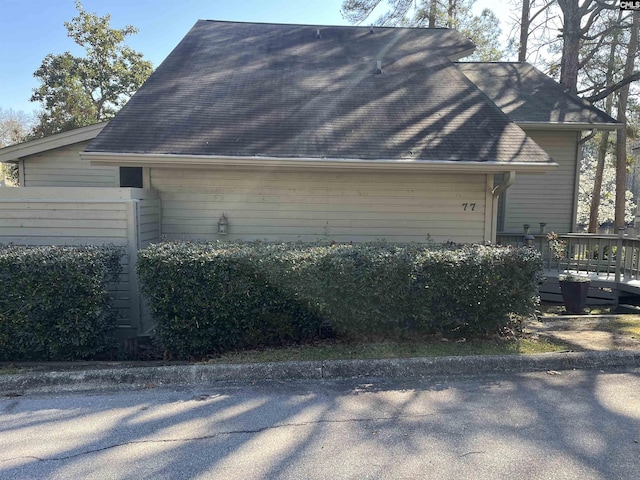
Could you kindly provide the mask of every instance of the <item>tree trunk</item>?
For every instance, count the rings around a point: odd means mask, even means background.
[[[608,149],[609,131],[603,131],[601,138],[598,153],[594,183],[592,197],[590,207],[590,213],[588,231],[590,233],[597,233],[599,225],[598,218],[598,212],[600,205],[602,184],[606,155]],[[610,46],[610,53],[608,61],[605,82],[605,86],[612,85],[616,59],[615,54],[619,44],[619,40],[620,30],[616,30]],[[613,104],[613,94],[606,98],[605,106],[605,110],[607,114],[611,115]]]
[[[627,178],[626,123],[626,112],[630,86],[629,83],[620,89],[618,100],[618,121],[624,125],[617,133],[616,152],[616,193],[615,216],[615,223],[616,229],[625,226],[626,179]],[[633,11],[633,22],[631,27],[624,76],[624,78],[632,74],[638,48],[638,34],[640,27],[640,11]]]
[[[454,28],[454,24],[456,5],[457,0],[449,0],[448,2],[447,19],[447,27],[450,28]]]
[[[607,148],[609,139],[609,131],[603,131],[598,149],[598,153],[594,183],[592,197],[590,207],[590,211],[588,233],[597,233],[599,225],[598,218],[598,213],[600,205],[602,184]]]
[[[563,46],[561,65],[560,83],[573,94],[577,93],[577,83],[579,67],[580,37],[580,26],[582,15],[578,0],[558,0],[558,4],[562,10],[563,16],[563,26],[562,30]]]
[[[524,62],[526,61],[529,30],[530,22],[530,0],[523,0],[522,9],[520,31],[520,40],[518,58],[518,62]]]
[[[428,19],[428,28],[434,28],[436,27],[437,7],[437,0],[430,0],[429,14]]]

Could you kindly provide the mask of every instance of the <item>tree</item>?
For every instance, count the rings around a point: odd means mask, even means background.
[[[514,2],[519,9],[519,15],[513,16],[514,27],[509,37],[515,40],[515,26],[519,31],[519,42],[517,48],[519,62],[527,62],[529,51],[529,40],[539,29],[546,30],[551,18],[555,18],[551,7],[555,4],[555,0],[520,0],[521,4],[518,7],[518,0]]]
[[[637,55],[637,27],[634,31],[631,13],[621,11],[617,1],[609,0],[536,0],[544,3],[532,14],[533,0],[521,0],[519,60],[525,58],[531,29],[530,20],[544,11],[548,12],[544,22],[538,25],[536,43],[545,47],[548,53],[560,55],[551,64],[550,73],[559,73],[560,83],[571,93],[583,95],[586,101],[603,102],[600,106],[624,123],[629,94],[630,84],[640,78],[636,65]],[[617,226],[624,225],[626,174],[628,166],[626,151],[626,130],[622,129],[616,136],[617,150],[619,154],[617,166]],[[600,136],[600,146],[591,200],[589,231],[596,232],[599,221],[598,217],[604,161],[608,149],[612,147],[607,132]],[[560,50],[552,35],[555,26],[559,32]],[[549,20],[554,18],[557,11],[559,24]]]
[[[12,109],[6,110],[0,107],[0,148],[19,143],[25,140],[28,136],[33,124],[33,118],[22,111],[16,112]],[[0,173],[0,182],[7,180],[11,183],[18,184],[18,170],[16,165],[1,164]]]
[[[618,130],[617,134],[616,149],[616,170],[617,174],[616,181],[616,204],[615,225],[619,228],[625,226],[625,199],[624,190],[626,187],[626,175],[628,166],[627,153],[627,120],[626,116],[630,84],[628,83],[620,88],[618,96],[618,121],[623,124],[623,128]],[[633,71],[638,50],[638,36],[640,29],[640,11],[634,11],[624,71],[623,78],[627,78],[631,75]]]
[[[40,102],[44,108],[34,132],[36,136],[45,136],[110,119],[141,85],[152,72],[152,66],[150,62],[143,60],[143,55],[124,44],[126,38],[138,32],[135,27],[128,25],[121,29],[110,28],[111,15],[100,16],[85,11],[80,1],[76,1],[77,16],[65,24],[69,36],[85,50],[85,56],[77,57],[68,52],[47,55],[34,75],[42,84],[34,90],[31,101]]]
[[[19,143],[26,138],[33,124],[33,118],[22,111],[17,112],[11,109],[6,110],[0,107],[0,148]]]
[[[499,38],[501,33],[498,19],[490,9],[484,9],[480,15],[474,15],[471,9],[476,0],[387,0],[388,8],[373,23],[380,26],[387,26],[442,27],[452,28],[459,31],[475,43],[477,47],[476,52],[471,58],[477,60],[488,61],[499,60],[502,56]],[[370,18],[382,4],[382,0],[344,0],[342,7],[342,16],[352,23],[359,24]]]
[[[600,136],[599,146],[597,152],[597,159],[593,187],[593,192],[591,198],[590,210],[588,228],[588,233],[597,233],[599,224],[599,213],[606,154],[609,146],[609,131],[604,131]],[[617,66],[616,55],[620,41],[620,36],[621,30],[617,29],[614,33],[610,46],[604,75],[604,83],[607,87],[613,83],[614,74]],[[604,109],[609,115],[612,113],[613,103],[613,95],[609,95],[606,99]],[[622,16],[622,10],[618,15],[618,21]]]
[[[585,147],[585,154],[581,163],[578,199],[577,224],[585,227],[589,222],[591,198],[593,194],[593,186],[595,179],[595,169],[600,141],[595,139],[588,142]],[[599,211],[599,225],[614,225],[615,216],[616,178],[616,163],[614,155],[608,154],[606,160],[602,177],[602,194]],[[633,199],[633,193],[626,188],[624,192],[626,200],[625,205],[625,223],[630,224],[634,218],[636,205]]]

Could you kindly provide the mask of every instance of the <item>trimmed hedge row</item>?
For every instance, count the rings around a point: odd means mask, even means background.
[[[320,325],[320,317],[292,295],[279,289],[263,266],[263,256],[259,245],[227,245],[184,243],[160,243],[139,252],[137,265],[142,291],[148,296],[151,309],[156,321],[154,336],[160,345],[180,357],[184,357],[228,350],[280,344],[314,338]]]
[[[139,253],[138,269],[143,291],[147,295],[156,320],[155,339],[160,346],[180,357],[307,340],[317,337],[322,322],[330,323],[340,337],[358,337],[460,331],[468,336],[497,332],[509,323],[511,315],[532,314],[538,301],[537,280],[542,264],[539,253],[531,249],[506,247],[398,245],[381,242],[350,245],[319,245],[299,244],[166,242],[150,246]]]
[[[121,268],[120,261],[123,253],[121,249],[114,247],[59,247],[55,246],[33,247],[5,246],[0,244],[0,360],[64,360],[93,358],[107,352],[112,345],[110,333],[115,327],[115,313],[111,308],[111,297],[107,290],[107,283],[117,281]]]

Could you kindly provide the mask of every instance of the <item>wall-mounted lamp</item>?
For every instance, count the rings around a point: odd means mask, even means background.
[[[535,238],[533,235],[529,234],[525,236],[524,241],[525,245],[528,247],[534,247],[535,242]]]
[[[218,230],[218,234],[225,235],[228,233],[228,222],[227,218],[224,213],[223,213],[221,217],[219,219],[217,224]]]
[[[523,237],[524,243],[524,245],[528,247],[532,247],[534,246],[535,238],[530,232],[530,225],[528,224],[524,224],[523,227],[524,233]]]

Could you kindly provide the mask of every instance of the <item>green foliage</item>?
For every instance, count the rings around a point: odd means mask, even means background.
[[[124,44],[125,39],[130,35],[137,33],[137,29],[129,25],[121,29],[110,28],[110,15],[100,16],[84,11],[80,2],[76,1],[78,15],[69,22],[65,22],[68,34],[87,53],[82,57],[76,57],[68,52],[56,55],[52,54],[47,55],[34,75],[42,83],[35,91],[30,101],[40,101],[45,110],[40,116],[40,121],[35,130],[35,136],[44,136],[99,122],[111,118],[140,86],[152,72],[152,64],[144,60],[142,55]]]
[[[142,282],[142,290],[149,298],[152,311],[157,321],[154,334],[159,344],[180,357],[268,345],[272,346],[316,337],[319,330],[319,319],[314,312],[304,308],[296,297],[279,289],[278,284],[267,277],[268,269],[264,267],[267,252],[262,245],[235,245],[184,243],[161,243],[139,252],[138,272]]]
[[[536,250],[528,248],[491,247],[481,246],[464,246],[460,248],[447,248],[425,251],[418,256],[415,267],[416,283],[420,293],[417,300],[430,312],[430,328],[442,331],[456,330],[469,335],[484,335],[498,332],[508,326],[512,315],[524,316],[533,314],[538,301],[538,280],[542,265],[541,255]]]
[[[0,360],[65,360],[94,358],[106,352],[110,345],[110,333],[115,326],[115,314],[111,308],[111,297],[107,290],[108,282],[116,282],[121,269],[122,250],[114,247],[24,247],[0,245],[0,282],[2,289],[0,300]]]
[[[157,322],[155,337],[160,346],[181,357],[315,339],[322,322],[329,323],[341,338],[399,337],[409,335],[456,331],[466,335],[495,333],[508,325],[513,314],[524,315],[533,313],[537,300],[537,275],[542,266],[540,255],[531,249],[473,246],[457,247],[389,244],[382,242],[347,245],[236,243],[232,244],[176,242],[153,245],[140,252],[138,268],[143,291],[149,298],[151,308]]]

